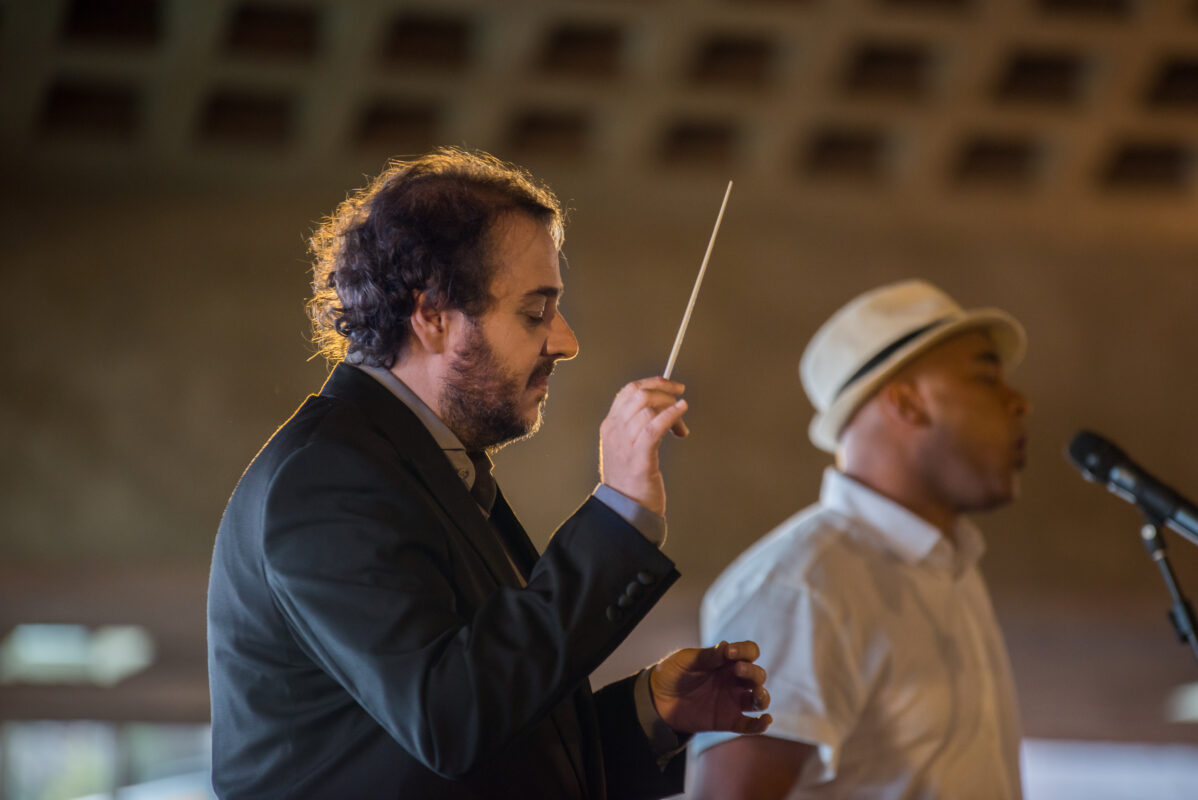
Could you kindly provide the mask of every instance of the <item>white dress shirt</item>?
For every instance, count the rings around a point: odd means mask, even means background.
[[[816,745],[818,757],[809,760],[789,798],[917,798],[1018,800],[1022,795],[1019,765],[1020,734],[1013,683],[1005,649],[977,563],[985,548],[980,533],[967,519],[958,520],[953,544],[921,517],[831,468],[825,474],[819,503],[795,515],[742,554],[714,583],[701,606],[703,642],[756,640],[761,648],[774,721],[767,735]],[[692,740],[692,756],[731,737],[727,734],[699,734]]]

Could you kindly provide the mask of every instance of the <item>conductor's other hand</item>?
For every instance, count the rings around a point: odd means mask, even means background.
[[[766,730],[773,720],[769,713],[754,718],[744,712],[765,710],[771,701],[764,685],[767,672],[753,662],[761,655],[757,644],[751,641],[733,643],[722,642],[711,648],[678,650],[651,668],[650,687],[654,704],[663,721],[676,731],[684,733],[707,731],[732,731],[743,734],[758,734]]]
[[[600,480],[654,512],[664,515],[666,503],[664,483],[659,464],[658,452],[660,443],[666,431],[671,430],[680,438],[690,433],[682,419],[688,404],[680,398],[685,388],[683,384],[657,377],[630,382],[620,390],[600,428]]]

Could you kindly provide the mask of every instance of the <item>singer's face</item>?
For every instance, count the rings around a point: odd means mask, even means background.
[[[578,353],[578,341],[557,306],[563,290],[558,251],[546,227],[524,214],[512,213],[501,219],[492,234],[495,238],[492,256],[498,264],[490,289],[494,301],[488,310],[472,320],[452,311],[460,319],[449,345],[452,361],[442,390],[441,407],[447,424],[470,450],[493,447],[534,433],[540,425],[543,406],[548,394],[548,379],[556,361],[573,358]]]
[[[931,349],[913,365],[911,376],[923,401],[927,425],[920,443],[920,461],[930,488],[949,507],[960,513],[989,509],[1012,501],[1018,493],[1018,472],[1024,467],[1026,442],[1025,419],[1029,409],[1025,396],[1007,384],[998,351],[988,333],[976,329],[953,337]]]

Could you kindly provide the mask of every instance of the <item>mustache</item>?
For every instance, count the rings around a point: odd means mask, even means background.
[[[529,380],[529,384],[543,378],[547,379],[555,371],[556,362],[553,360],[547,360],[533,372]]]

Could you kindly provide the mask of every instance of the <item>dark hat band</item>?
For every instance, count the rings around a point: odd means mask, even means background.
[[[902,336],[884,348],[872,357],[855,372],[837,391],[834,396],[834,400],[839,398],[847,389],[904,346],[921,335],[938,326],[948,321],[949,317],[943,317]]]

